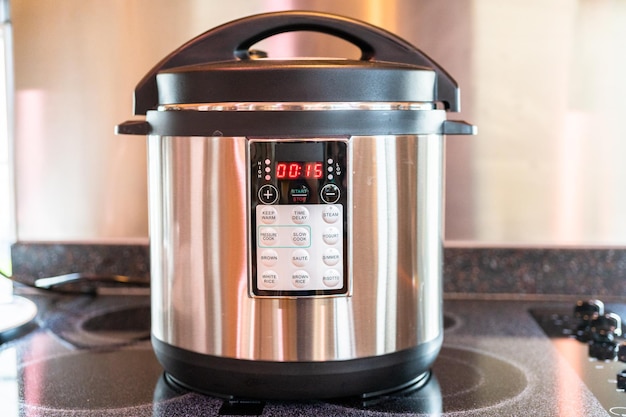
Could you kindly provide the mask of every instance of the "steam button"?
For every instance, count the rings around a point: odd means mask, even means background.
[[[334,223],[338,221],[340,217],[340,212],[338,208],[336,206],[332,205],[327,205],[329,206],[325,206],[322,212],[322,217],[324,221],[325,222],[330,224]]]

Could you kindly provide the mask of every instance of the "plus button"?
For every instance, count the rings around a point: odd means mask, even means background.
[[[278,200],[279,194],[277,189],[274,185],[266,184],[261,187],[258,192],[258,197],[261,203],[266,204],[274,204]]]

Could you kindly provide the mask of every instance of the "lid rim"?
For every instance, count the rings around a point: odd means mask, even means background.
[[[221,70],[182,72],[164,72],[157,75],[159,105],[207,102],[242,102],[246,101],[283,102],[356,102],[362,101],[395,102],[435,102],[437,95],[437,76],[433,70],[413,70],[354,68],[303,68],[276,70],[268,68],[260,70]]]

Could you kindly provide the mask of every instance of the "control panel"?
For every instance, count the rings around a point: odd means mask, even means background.
[[[250,139],[249,144],[249,175],[251,266],[250,292],[252,296],[286,297],[347,295],[350,289],[347,267],[347,141],[343,139]]]

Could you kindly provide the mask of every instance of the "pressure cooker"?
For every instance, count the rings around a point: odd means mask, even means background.
[[[474,135],[475,127],[464,122],[446,120],[447,111],[459,111],[459,90],[455,81],[440,66],[415,47],[387,31],[350,18],[314,12],[291,11],[256,15],[221,25],[189,41],[159,62],[135,87],[134,113],[146,117],[117,125],[118,134],[147,135],[151,269],[152,345],[171,382],[202,393],[239,398],[298,399],[374,395],[424,383],[442,344],[442,222],[444,135]],[[293,31],[320,32],[355,45],[362,53],[359,59],[319,58],[274,59],[251,47],[270,36]]]

